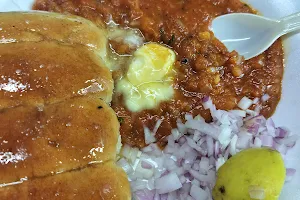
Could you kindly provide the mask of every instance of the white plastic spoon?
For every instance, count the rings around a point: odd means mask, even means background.
[[[224,43],[229,51],[236,50],[240,55],[244,56],[246,60],[254,57],[262,53],[268,48],[281,36],[290,32],[295,31],[300,29],[300,12],[286,17],[279,20],[274,20],[261,16],[252,14],[240,13],[236,13],[234,14],[229,14],[217,17],[213,20],[212,25],[212,30],[217,38]]]

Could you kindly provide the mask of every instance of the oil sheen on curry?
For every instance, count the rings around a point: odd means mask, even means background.
[[[162,120],[162,124],[157,131],[156,136],[159,141],[163,143],[166,135],[171,132],[172,127],[176,127],[176,120],[183,117],[185,113],[191,113],[195,116],[201,114],[207,121],[212,120],[209,112],[204,109],[201,103],[204,97],[210,96],[218,109],[230,110],[235,109],[240,99],[245,96],[251,99],[260,98],[266,93],[271,97],[262,105],[261,114],[269,118],[275,110],[281,95],[281,82],[283,74],[283,53],[281,41],[277,41],[264,53],[246,62],[234,52],[228,52],[224,45],[214,37],[209,28],[212,19],[220,15],[235,12],[255,13],[248,5],[236,0],[201,0],[197,1],[187,0],[151,0],[147,1],[133,0],[104,0],[100,1],[92,0],[66,1],[40,0],[35,5],[34,9],[61,12],[66,12],[85,17],[97,23],[103,21],[107,22],[112,19],[123,27],[137,28],[142,32],[147,42],[157,42],[171,47],[176,53],[176,60],[174,66],[175,75],[173,82],[174,94],[172,99],[159,104],[155,109],[148,109],[138,112],[131,112],[125,107],[123,95],[115,92],[112,103],[112,107],[118,115],[121,126],[120,130],[123,142],[135,146],[141,147],[145,146],[144,137],[144,127],[148,127],[152,131],[158,119]],[[115,42],[111,44],[115,51],[121,54],[129,54],[131,50]],[[114,79],[118,81],[127,70],[114,71]]]

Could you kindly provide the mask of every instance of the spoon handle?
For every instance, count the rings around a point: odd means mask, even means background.
[[[299,30],[300,28],[300,12],[293,14],[288,16],[281,19],[280,22],[282,24],[284,28],[284,34],[294,31]]]

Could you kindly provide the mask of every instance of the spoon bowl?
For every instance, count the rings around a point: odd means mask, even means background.
[[[218,17],[213,20],[211,28],[217,38],[226,46],[229,51],[235,50],[247,60],[256,56],[260,54],[270,47],[279,37],[285,34],[300,29],[300,13],[295,14],[287,17],[280,20],[274,20],[261,16],[252,14],[242,13],[235,13],[233,14],[229,14]]]

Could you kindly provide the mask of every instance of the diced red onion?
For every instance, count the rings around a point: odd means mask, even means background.
[[[155,138],[153,133],[148,129],[150,128],[144,127],[145,142],[146,144],[150,144],[156,142],[156,138]]]
[[[193,185],[199,186],[200,188],[200,181],[199,181],[195,179],[190,183]]]
[[[215,154],[215,158],[217,158],[220,153],[221,149],[220,151],[220,144],[217,140],[215,143],[215,149],[214,150]]]
[[[181,183],[183,184],[186,183],[187,180],[185,176],[180,176],[180,178],[179,178]]]
[[[147,187],[148,181],[146,180],[135,180],[137,181],[132,181],[130,182],[131,188],[132,191],[135,192],[140,190],[144,190],[148,188]]]
[[[153,132],[153,134],[154,136],[162,123],[162,120],[160,119],[158,120],[157,121],[154,127]]]
[[[247,110],[253,103],[254,102],[250,99],[246,97],[244,97],[239,101],[238,106],[238,107],[242,109],[243,110]]]
[[[232,128],[231,130],[230,126],[224,125],[221,129],[221,131],[219,135],[218,139],[223,149],[225,149],[227,147],[231,140],[232,134]]]
[[[292,180],[292,178],[295,174],[296,173],[296,169],[291,168],[287,168],[286,171],[286,180],[284,181],[288,181],[287,182]]]
[[[255,106],[254,111],[256,113],[260,113],[260,112],[262,108],[262,106],[258,104],[258,105]]]
[[[256,116],[260,113],[257,113],[257,112],[253,110],[247,109],[246,112],[248,114],[251,116]]]
[[[299,139],[299,136],[297,135],[293,135],[289,136],[285,138],[277,138],[275,139],[277,143],[282,144],[283,144],[289,147],[293,147],[298,139]]]
[[[126,159],[122,158],[117,162],[117,165],[121,167],[127,174],[129,174],[133,173],[134,170],[133,170],[132,166],[128,163]]]
[[[159,193],[158,195],[157,191],[154,196],[153,200],[161,200],[161,197]]]
[[[129,145],[125,144],[126,145],[123,145],[121,153],[123,156],[124,157],[128,159],[130,158],[131,152],[131,147]]]
[[[235,155],[237,153],[236,150],[237,143],[238,137],[237,135],[234,135],[231,140],[229,148],[230,148],[230,153],[231,155]]]
[[[190,194],[195,200],[206,200],[208,197],[208,195],[203,189],[196,185],[192,185],[191,187]]]
[[[185,120],[192,120],[193,119],[193,115],[191,114],[185,114]]]
[[[270,135],[275,135],[275,125],[272,119],[270,117],[266,122],[266,126],[267,130]]]
[[[276,127],[275,133],[276,137],[280,138],[284,138],[288,136],[289,132],[289,131],[282,127],[278,127],[277,129]]]
[[[137,177],[142,179],[142,178],[146,179],[150,179],[154,174],[154,170],[152,168],[146,169],[148,168],[144,168],[141,166],[141,162],[138,162],[137,167],[136,165],[135,173]]]
[[[258,104],[259,102],[259,98],[257,97],[253,100],[253,104]]]
[[[141,163],[142,168],[147,169],[152,169],[152,165],[146,161],[142,160]]]
[[[285,128],[276,128],[272,120],[267,120],[261,115],[243,118],[247,111],[243,110],[225,111],[216,109],[210,98],[206,102],[206,108],[210,110],[214,122],[208,123],[200,116],[193,118],[191,114],[187,114],[185,124],[178,118],[177,123],[178,127],[171,131],[171,135],[166,138],[168,143],[163,151],[155,143],[151,143],[140,151],[136,148],[132,148],[127,145],[123,146],[121,158],[117,163],[120,166],[127,172],[132,187],[133,197],[160,200],[165,199],[184,200],[188,199],[195,200],[195,195],[191,195],[191,186],[196,194],[195,187],[199,187],[204,194],[211,200],[211,191],[216,179],[216,172],[226,161],[229,157],[246,148],[258,148],[262,146],[266,146],[278,150],[283,156],[296,142],[299,136],[290,134]],[[262,194],[261,188],[254,187],[249,189],[249,195],[255,196],[260,198]],[[286,181],[290,180],[296,171],[287,169]],[[153,132],[157,131],[155,127],[152,133],[149,129],[145,128],[145,132],[154,137]],[[147,193],[153,191],[153,197]],[[159,128],[161,121],[157,121]]]
[[[196,171],[199,171],[200,168],[199,163],[195,163],[192,165],[192,169]]]
[[[196,159],[198,155],[198,153],[194,150],[190,151],[188,154],[187,152],[184,158],[185,159],[185,163],[189,163],[190,164],[194,163],[194,162]]]
[[[270,98],[271,97],[267,94],[264,94],[261,98],[262,102],[265,102],[269,100]]]
[[[260,138],[256,137],[254,140],[254,142],[252,147],[257,148],[263,147],[262,146],[262,142]]]
[[[146,152],[152,152],[153,150],[152,145],[151,145],[144,147],[142,150],[142,152],[148,153]]]
[[[219,132],[218,129],[209,124],[207,124],[204,122],[200,122],[196,120],[190,120],[188,121],[187,121],[185,125],[186,125],[187,128],[198,130],[202,133],[204,133],[208,135],[209,135],[215,139],[218,139],[219,134],[217,133]]]
[[[268,135],[260,135],[259,138],[261,140],[262,144],[262,146],[267,147],[273,147],[273,137]]]
[[[172,133],[174,139],[177,140],[181,137],[181,135],[177,128],[173,129],[172,129],[171,133]]]
[[[177,127],[178,131],[182,134],[186,134],[187,132],[187,126],[181,123],[177,123]]]
[[[153,200],[154,198],[155,193],[154,189],[153,191],[147,190],[149,189],[145,189],[143,190],[139,190],[134,193],[135,194],[134,197],[135,200]]]
[[[206,103],[205,102],[209,101],[210,97],[208,96],[206,96],[202,98],[202,103]]]
[[[214,142],[212,137],[208,136],[206,137],[207,149],[207,153],[208,157],[212,156],[214,153]]]
[[[225,162],[224,156],[223,158],[222,156],[218,158],[216,162],[216,170],[218,170]]]
[[[206,98],[206,97],[202,99],[202,104],[205,110],[210,109],[213,105],[213,103],[210,97]]]
[[[182,185],[176,173],[171,173],[155,180],[155,183],[158,194],[162,194],[169,193],[175,191],[180,188],[182,187]]]
[[[245,149],[250,147],[250,144],[253,137],[252,135],[246,133],[244,134],[240,134],[240,135],[237,140],[236,147],[240,149]]]
[[[246,113],[247,114],[244,110],[233,110],[229,111],[229,112],[241,117],[246,117]]]
[[[209,168],[209,159],[206,157],[202,157],[200,162],[199,165],[200,169],[199,170],[202,174],[206,174],[208,172]]]
[[[160,196],[160,200],[168,200],[168,194],[161,194]]]

